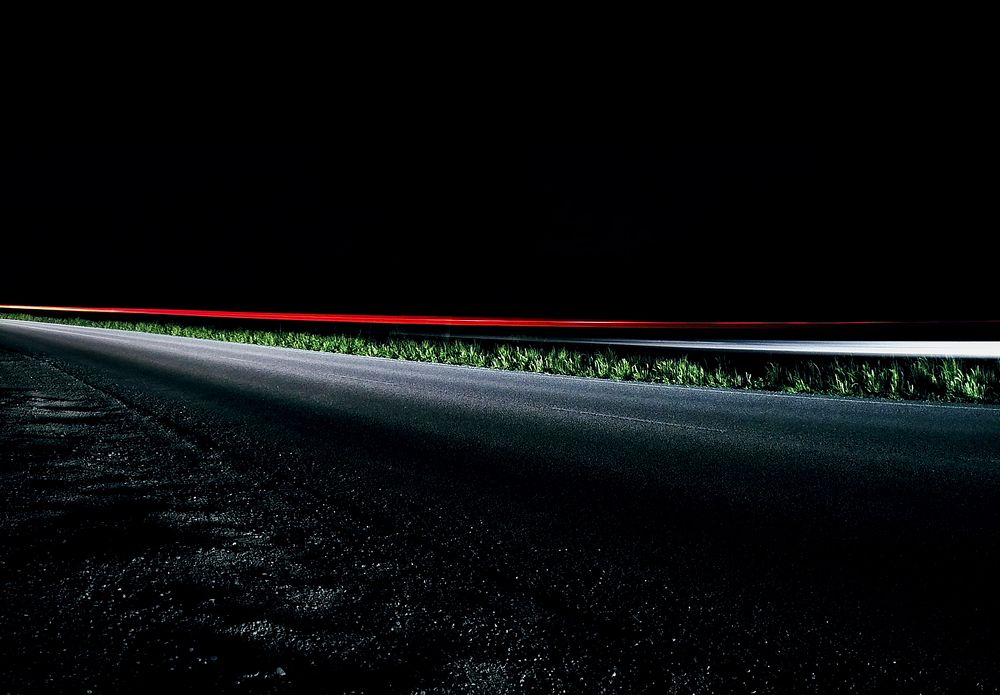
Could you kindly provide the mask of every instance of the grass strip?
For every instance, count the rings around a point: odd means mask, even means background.
[[[45,317],[0,313],[0,318],[89,327],[107,328],[241,343],[427,362],[584,377],[690,386],[776,391],[788,393],[970,403],[1000,403],[1000,361],[939,358],[856,358],[804,359],[800,357],[734,356],[725,355],[667,356],[604,348],[596,350],[459,339],[423,339],[300,332],[288,332],[191,326],[153,322],[134,322]]]

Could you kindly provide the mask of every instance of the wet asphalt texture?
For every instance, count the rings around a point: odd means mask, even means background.
[[[121,332],[3,321],[0,329],[0,692],[621,692],[996,692],[1000,686],[1000,409],[781,396],[595,381],[314,353]]]

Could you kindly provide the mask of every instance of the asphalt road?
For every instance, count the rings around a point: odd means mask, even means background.
[[[0,425],[3,540],[0,658],[8,691],[200,687],[240,691],[505,692],[913,692],[998,690],[1000,598],[1000,409],[807,397],[597,381],[316,353],[106,330],[4,321],[0,325]]]

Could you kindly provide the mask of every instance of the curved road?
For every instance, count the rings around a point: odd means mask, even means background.
[[[0,611],[0,660],[21,659],[14,686],[92,681],[99,690],[152,682],[240,690],[548,692],[996,691],[997,625],[1000,618],[1000,408],[902,403],[669,387],[495,371],[23,322],[0,321],[0,388],[8,557],[0,567],[8,600]]]

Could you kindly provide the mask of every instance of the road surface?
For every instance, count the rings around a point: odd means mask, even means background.
[[[336,355],[117,331],[2,321],[0,327],[0,437],[4,505],[0,652],[9,691],[37,686],[108,689],[207,687],[246,692],[322,691],[459,692],[996,691],[1000,568],[1000,408],[884,402],[631,384]]]

